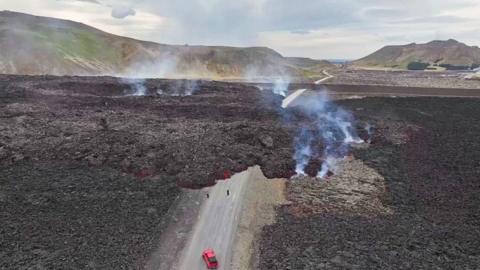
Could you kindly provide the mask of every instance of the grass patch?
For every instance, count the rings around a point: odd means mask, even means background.
[[[88,31],[77,29],[71,29],[71,31],[59,31],[54,29],[42,28],[41,31],[33,32],[31,33],[47,47],[52,47],[58,55],[63,58],[79,58],[92,61],[99,61],[112,64],[119,63],[121,59],[120,53],[116,50],[112,49],[107,40],[96,34]]]

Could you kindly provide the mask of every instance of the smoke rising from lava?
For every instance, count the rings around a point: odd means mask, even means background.
[[[367,143],[371,143],[372,142],[373,128],[369,123],[366,123],[365,127],[364,128],[367,133],[368,137],[367,139]]]
[[[120,78],[120,82],[127,84],[130,88],[126,96],[138,96],[157,95],[180,96],[188,96],[192,95],[199,90],[200,86],[199,81],[195,80],[176,80],[171,83],[167,84],[161,84],[157,85],[150,83],[148,85],[147,80],[143,79],[131,78]]]
[[[286,97],[288,92],[288,88],[290,83],[290,78],[287,76],[281,76],[276,78],[275,79],[273,85],[273,93],[276,94]]]
[[[296,172],[300,175],[305,175],[305,169],[312,158],[320,158],[324,161],[317,175],[318,178],[323,178],[327,175],[329,171],[333,172],[337,171],[336,161],[345,157],[348,153],[350,144],[364,142],[358,136],[354,127],[354,118],[350,113],[332,102],[324,90],[317,95],[303,99],[296,108],[302,114],[306,121],[302,122],[294,140],[295,153],[294,158],[296,162]],[[319,145],[323,145],[323,149],[318,149]]]
[[[123,83],[128,84],[133,92],[134,93],[126,94],[129,96],[145,96],[147,91],[147,90],[145,86],[145,81],[144,79],[130,78],[122,78],[119,80]]]

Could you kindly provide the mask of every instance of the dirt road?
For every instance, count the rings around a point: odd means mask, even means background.
[[[308,90],[306,89],[301,89],[297,90],[285,98],[282,102],[282,108],[287,108],[290,104],[292,102],[300,96],[305,92]]]
[[[323,70],[323,73],[326,77],[319,80],[315,81],[316,86],[317,85],[321,84],[330,79],[334,77],[334,76],[330,74],[325,70]]]
[[[409,96],[420,96],[427,97],[425,96],[438,97],[463,97],[476,98],[480,97],[480,89],[452,88],[436,88],[432,87],[428,88],[422,87],[389,86],[375,85],[359,85],[337,84],[332,84],[328,83],[323,86],[332,94],[337,95],[384,96],[396,96],[400,97]],[[321,90],[320,88],[316,88],[316,90]]]
[[[214,186],[208,189],[209,198],[205,200],[201,208],[195,227],[182,256],[179,270],[196,270],[207,269],[201,257],[202,251],[207,248],[213,248],[217,254],[217,258],[220,265],[219,269],[226,270],[231,268],[230,264],[232,256],[233,240],[238,226],[245,188],[247,183],[252,176],[253,168],[249,168],[248,170],[233,176],[232,178],[225,181],[220,181]],[[226,194],[229,190],[229,195]]]
[[[291,105],[290,104],[307,91],[309,91],[306,89],[298,89],[285,98],[282,102],[282,108],[286,108]],[[324,69],[323,73],[326,77],[319,80],[315,81],[315,85],[320,85],[326,81],[334,77],[334,76],[330,74],[326,71]]]

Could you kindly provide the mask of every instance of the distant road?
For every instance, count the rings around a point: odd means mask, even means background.
[[[320,80],[316,81],[314,85],[298,84],[293,84],[290,86],[298,89],[282,101],[282,107],[285,108],[292,106],[301,102],[301,97],[311,95],[318,91],[322,91],[326,90],[330,95],[340,97],[361,97],[365,96],[396,97],[450,97],[473,98],[480,98],[480,89],[451,88],[417,87],[413,87],[389,85],[367,85],[345,84],[330,84],[325,82],[334,77],[324,70],[324,74],[328,76]]]
[[[334,77],[334,76],[330,74],[325,70],[322,71],[322,72],[325,76],[326,74],[326,77],[319,80],[315,81],[316,86],[317,85],[321,84],[330,79]]]
[[[476,98],[480,98],[480,89],[450,88],[438,88],[414,87],[379,85],[367,85],[333,84],[327,84],[321,89],[319,88],[314,90],[326,90],[333,95],[345,95],[347,96],[351,95],[364,96],[387,96],[408,97],[412,97],[416,96],[421,97],[455,97]]]
[[[291,94],[282,101],[282,108],[286,108],[295,100],[305,92],[308,90],[306,89],[301,89],[297,90]]]
[[[187,245],[182,255],[179,270],[205,270],[206,266],[201,257],[202,251],[208,248],[213,248],[216,253],[220,265],[219,269],[224,270],[229,270],[232,256],[233,241],[237,230],[246,185],[253,173],[253,168],[249,168],[248,170],[235,175],[230,179],[223,181],[218,181],[216,185],[208,189],[209,198],[205,200],[201,208],[197,221]],[[228,197],[227,190],[231,191]]]
[[[307,90],[308,89],[299,89],[297,90],[285,98],[282,102],[282,108],[286,108],[294,101],[299,97],[304,94]],[[321,79],[314,82],[316,84],[314,85],[319,85],[334,77],[334,76],[330,74],[325,70],[322,71],[326,77]]]

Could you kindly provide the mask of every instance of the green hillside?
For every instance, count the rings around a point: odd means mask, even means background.
[[[276,76],[281,75],[302,76],[316,74],[327,68],[335,68],[329,62],[303,58],[299,58],[294,61],[283,56],[271,49],[263,47],[240,48],[232,47],[207,46],[168,45],[142,41],[110,34],[80,23],[13,12],[3,11],[0,16],[0,73],[17,74],[91,75],[119,75],[123,76],[176,77],[227,78],[243,77],[247,75],[264,76]]]

